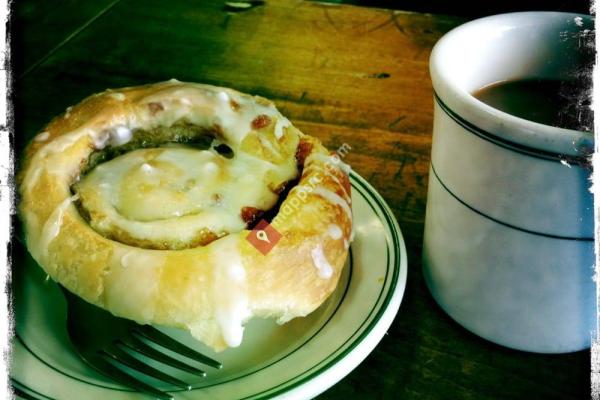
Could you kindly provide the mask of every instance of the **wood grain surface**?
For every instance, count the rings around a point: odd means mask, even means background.
[[[304,132],[318,137],[331,149],[348,142],[352,149],[345,160],[377,189],[392,208],[405,237],[409,260],[408,283],[400,311],[384,339],[364,362],[340,382],[321,395],[319,399],[522,399],[588,399],[590,366],[588,351],[562,355],[539,355],[509,350],[480,339],[453,322],[433,301],[421,276],[421,256],[431,141],[433,100],[427,62],[433,44],[447,31],[465,21],[460,18],[293,0],[272,1],[244,12],[226,12],[223,1],[135,0],[80,2],[66,0],[38,1],[16,1],[12,24],[19,49],[13,53],[14,73],[15,135],[17,151],[54,116],[90,94],[106,88],[140,84],[174,78],[220,85],[271,98],[289,119]]]

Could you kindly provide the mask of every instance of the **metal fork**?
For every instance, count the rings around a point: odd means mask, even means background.
[[[222,364],[182,344],[149,325],[140,325],[132,321],[116,317],[104,310],[84,301],[61,286],[68,304],[67,321],[67,332],[76,351],[88,365],[119,383],[162,400],[173,400],[173,396],[158,389],[126,372],[124,366],[143,374],[186,390],[191,390],[191,385],[148,365],[138,357],[142,355],[159,362],[195,375],[206,376],[206,372],[170,356],[149,345],[148,342],[152,342],[167,349],[191,359],[214,368],[220,369]]]

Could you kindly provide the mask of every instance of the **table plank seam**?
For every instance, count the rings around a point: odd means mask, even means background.
[[[113,2],[107,5],[107,6],[86,22],[76,29],[58,44],[48,51],[48,53],[43,56],[39,59],[33,63],[22,73],[16,79],[21,79],[37,68],[40,65],[64,46],[88,27],[93,23],[99,18],[105,14],[117,4],[122,0],[114,0]]]

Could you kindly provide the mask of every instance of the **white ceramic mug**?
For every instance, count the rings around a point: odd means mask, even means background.
[[[452,30],[436,44],[430,59],[430,69],[435,95],[434,127],[425,230],[423,263],[426,282],[437,302],[452,318],[471,331],[493,342],[516,349],[546,353],[571,352],[589,347],[596,318],[594,272],[594,223],[590,176],[589,156],[593,148],[593,134],[547,126],[510,115],[489,106],[473,97],[472,92],[494,82],[530,78],[564,79],[581,70],[582,53],[590,52],[585,39],[594,26],[590,16],[549,12],[527,12],[498,15],[473,21]]]

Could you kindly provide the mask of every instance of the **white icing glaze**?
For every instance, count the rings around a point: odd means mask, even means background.
[[[278,196],[270,190],[265,182],[257,183],[256,176],[274,175],[283,177],[272,182],[274,186],[295,176],[293,169],[289,171],[241,152],[231,159],[227,159],[210,150],[201,150],[182,146],[156,149],[138,149],[124,154],[98,166],[83,177],[76,187],[76,191],[81,194],[83,206],[94,216],[89,224],[101,233],[110,232],[113,227],[127,233],[131,238],[161,242],[177,243],[183,245],[196,241],[201,230],[205,228],[215,233],[240,231],[245,228],[245,222],[241,217],[241,208],[253,207],[263,210],[269,209],[277,202]]]
[[[35,156],[37,161],[38,159],[44,165],[44,161],[40,160],[49,157],[58,155],[60,157],[64,151],[76,143],[82,136],[81,132],[75,130],[75,132],[57,137],[52,140],[52,141],[45,143],[43,147],[37,152]],[[36,165],[38,163],[32,163],[32,165]],[[86,134],[88,133],[86,130]]]
[[[225,89],[207,85],[182,83],[172,79],[146,97],[135,99],[135,106],[125,114],[116,113],[114,117],[104,122],[100,119],[94,123],[59,136],[44,144],[33,157],[23,181],[23,187],[30,191],[44,173],[48,173],[57,182],[72,182],[79,171],[79,164],[65,165],[69,161],[62,154],[82,140],[99,150],[111,146],[120,146],[132,140],[132,129],[151,130],[158,126],[169,126],[183,120],[191,124],[208,127],[219,124],[223,132],[224,141],[234,150],[235,157],[228,166],[206,164],[186,166],[184,175],[198,173],[196,184],[191,185],[190,194],[185,194],[183,204],[190,204],[199,191],[206,191],[208,200],[203,206],[225,210],[220,214],[210,217],[207,212],[200,212],[196,215],[189,215],[185,207],[176,206],[164,211],[165,216],[181,215],[176,221],[139,221],[133,220],[131,230],[137,232],[140,239],[164,240],[163,232],[180,230],[181,235],[174,240],[194,238],[201,226],[216,232],[236,232],[245,226],[239,215],[242,206],[270,209],[275,203],[278,197],[268,189],[297,177],[297,166],[293,157],[281,164],[270,163],[249,155],[240,149],[240,144],[252,129],[252,122],[258,116],[266,114],[275,125],[275,135],[282,135],[289,123],[276,109],[272,103]],[[119,217],[119,213],[115,207],[120,202],[117,188],[119,179],[109,177],[98,180],[104,184],[94,189],[105,197],[108,205],[107,218]],[[206,184],[206,180],[211,181],[215,180],[228,179],[231,184],[223,190],[213,183]],[[164,109],[152,115],[148,111],[148,104],[153,102],[160,103]],[[79,146],[77,152],[82,157],[88,157],[93,147]],[[266,151],[279,152],[279,145],[264,140]],[[108,91],[98,95],[121,99],[123,93]],[[107,229],[115,225],[102,217],[96,224]],[[258,183],[247,175],[267,177]],[[182,107],[181,98],[189,100],[190,107]],[[80,180],[79,185],[91,174],[101,168],[97,167]],[[270,134],[266,131],[257,133],[260,137]],[[156,204],[163,205],[159,196]],[[147,175],[155,175],[156,169]],[[141,167],[148,172],[148,167]],[[170,185],[166,182],[164,188]]]
[[[42,171],[42,167],[39,167],[39,166],[29,170],[24,180],[23,184],[28,192],[30,192],[38,181]]]
[[[127,126],[120,125],[113,128],[110,133],[110,145],[117,146],[122,145],[128,143],[132,138],[132,131]]]
[[[48,255],[48,248],[51,243],[58,235],[62,226],[64,211],[70,206],[72,202],[77,200],[79,196],[75,195],[65,199],[55,208],[46,221],[43,226],[40,241],[40,254]]]
[[[143,163],[140,167],[142,171],[144,171],[146,173],[152,173],[150,172],[154,171],[154,167],[147,163]]]
[[[209,175],[213,175],[217,173],[219,170],[219,166],[214,162],[210,161],[206,163],[203,168],[204,172]]]
[[[72,106],[68,106],[64,115],[65,120],[66,119],[70,118],[70,114],[72,109]]]
[[[274,130],[275,137],[279,140],[283,135],[284,134],[283,129],[288,127],[292,125],[291,124],[290,121],[286,118],[282,116],[281,116],[277,118],[277,121]]]
[[[115,253],[120,256],[119,264],[124,268],[137,267],[157,266],[164,264],[165,258],[164,253],[156,251],[150,251],[139,249],[126,248],[122,251]]]
[[[346,239],[344,239],[344,248],[347,249],[349,248],[350,242]]]
[[[268,139],[261,135],[258,136],[258,137],[263,147],[267,149],[274,154],[278,154],[279,152],[274,146]]]
[[[223,102],[228,102],[230,100],[229,96],[226,92],[222,91],[219,91],[217,95],[220,101],[221,100]]]
[[[92,132],[90,134],[91,137],[95,148],[98,150],[104,149],[108,143],[108,142],[110,138],[110,133],[107,131],[103,131],[98,133]]]
[[[338,225],[332,224],[331,223],[328,227],[328,233],[331,238],[335,240],[337,240],[341,238],[343,234],[342,230],[341,229]]]
[[[323,279],[329,279],[333,274],[334,270],[330,263],[328,262],[324,253],[322,244],[320,242],[316,247],[311,250],[311,256],[314,264],[317,269],[319,277]]]
[[[317,160],[325,164],[333,166],[337,166],[337,162],[334,162],[334,158],[330,155],[316,152],[312,152],[307,158],[306,162],[310,164],[310,160]]]
[[[320,171],[331,178],[334,182],[336,182],[343,191],[345,199],[350,205],[352,201],[350,195],[347,191],[345,187],[342,183],[337,177],[337,176],[330,171],[331,167],[332,164],[327,164],[331,166],[328,168],[320,164],[315,163],[311,163],[308,167],[310,169],[314,169]]]
[[[348,216],[349,219],[352,220],[352,212],[346,200],[334,192],[330,190],[324,188],[320,186],[314,187],[313,193],[318,195],[330,202],[337,205],[341,206]]]
[[[197,84],[182,83],[174,79],[163,84],[163,88],[142,99],[138,99],[137,103],[146,105],[151,102],[157,102],[163,105],[164,110],[153,116],[147,112],[147,106],[142,107],[124,117],[120,116],[109,122],[103,127],[77,130],[54,139],[38,152],[32,165],[37,165],[40,158],[44,158],[50,154],[56,154],[59,158],[61,153],[87,134],[92,140],[96,149],[101,149],[108,145],[118,146],[127,143],[132,137],[131,130],[133,126],[145,130],[151,129],[159,125],[170,126],[183,119],[192,124],[207,126],[221,125],[227,143],[234,147],[239,145],[251,130],[252,122],[258,115],[267,115],[276,124],[274,130],[276,137],[280,138],[289,122],[276,109],[271,103],[257,100],[251,96],[235,94],[214,86]],[[99,96],[104,95],[119,99],[125,94],[108,90]],[[182,97],[192,104],[188,107],[168,107],[174,102],[181,104]],[[234,98],[239,107],[232,107],[229,101],[223,100]],[[66,109],[65,117],[69,118],[72,107]],[[106,137],[107,132],[111,137]]]
[[[307,162],[311,159],[315,159],[320,161],[328,165],[337,167],[343,171],[348,175],[351,171],[351,167],[347,164],[343,162],[337,154],[329,155],[324,154],[315,152],[311,154],[308,158]]]
[[[46,141],[49,137],[49,132],[45,131],[39,134],[35,137],[34,141],[39,142],[41,142]]]
[[[345,175],[349,175],[352,169],[350,165],[340,160],[337,165],[347,174]]]
[[[235,282],[244,282],[244,281],[246,277],[246,272],[244,268],[240,265],[236,264],[232,265],[230,265],[227,272],[229,276],[230,279]]]
[[[141,115],[136,125],[141,129],[146,129],[157,125],[170,126],[176,122],[183,119],[192,124],[207,126],[220,126],[226,142],[233,147],[240,145],[244,139],[252,130],[252,122],[258,115],[266,115],[275,122],[274,133],[278,138],[283,134],[284,128],[290,124],[288,120],[283,117],[272,104],[259,101],[252,97],[231,92],[222,88],[208,85],[181,83],[177,81],[169,81],[162,90],[156,92],[139,101],[145,104],[153,102],[160,102],[166,109],[148,119],[147,107],[142,108],[145,115]],[[168,104],[185,104],[189,107],[169,107]],[[233,107],[231,103],[233,99],[238,106]]]
[[[118,92],[112,92],[108,95],[111,97],[119,101],[121,101],[125,100],[126,96],[122,93]]]
[[[135,256],[134,252],[130,251],[128,252],[127,252],[121,257],[120,264],[125,268],[127,268],[132,263]]]
[[[213,251],[214,275],[215,317],[225,342],[230,347],[236,347],[241,344],[244,330],[243,324],[251,315],[246,289],[246,272],[243,265],[238,242],[240,238],[236,235],[230,235],[212,243],[211,251]]]

